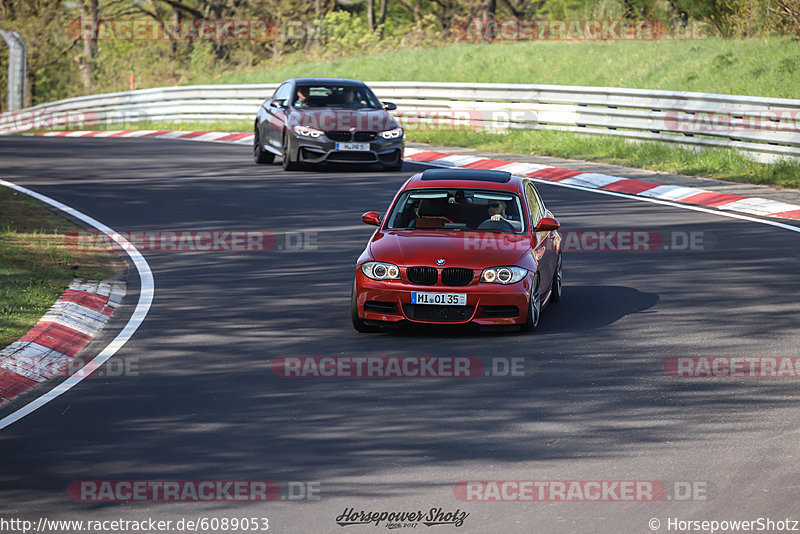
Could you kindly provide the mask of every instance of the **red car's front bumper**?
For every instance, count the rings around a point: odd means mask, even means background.
[[[527,319],[532,281],[531,273],[519,282],[507,285],[486,283],[476,283],[461,287],[454,287],[441,285],[429,286],[411,285],[404,280],[388,281],[376,281],[365,276],[359,266],[357,270],[355,289],[359,317],[367,321],[379,321],[393,323],[403,321],[431,324],[460,324],[471,323],[483,326],[524,324]],[[411,303],[411,292],[450,293],[466,293],[467,306],[448,306]]]

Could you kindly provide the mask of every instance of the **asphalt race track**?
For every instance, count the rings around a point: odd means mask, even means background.
[[[564,300],[546,309],[535,334],[480,332],[460,329],[411,329],[379,334],[358,334],[350,325],[349,302],[354,264],[373,229],[361,223],[360,214],[373,209],[383,213],[399,185],[423,165],[407,164],[401,173],[346,169],[286,173],[277,165],[255,166],[247,146],[138,139],[13,138],[0,138],[0,177],[66,203],[123,233],[138,230],[269,230],[283,249],[264,252],[143,252],[155,277],[155,299],[146,321],[112,360],[135,362],[136,371],[113,377],[91,377],[0,433],[0,508],[3,517],[95,520],[266,517],[274,533],[375,532],[387,523],[340,527],[335,519],[348,508],[365,511],[458,510],[469,513],[461,527],[417,525],[418,532],[650,533],[654,518],[667,533],[669,520],[800,520],[797,497],[800,414],[796,379],[672,378],[663,369],[667,358],[681,356],[800,356],[798,285],[800,233],[699,211],[547,185],[538,188],[566,231],[647,231],[661,237],[669,250],[566,252]],[[474,356],[524,359],[528,376],[380,379],[278,378],[269,367],[272,359],[289,356]],[[74,480],[272,480],[284,487],[319,489],[318,499],[281,499],[271,502],[75,503],[65,491]],[[463,502],[453,495],[459,480],[588,481],[661,481],[669,493],[656,502]],[[138,278],[131,270],[126,305],[111,321],[119,329],[135,303]],[[99,350],[114,334],[114,326],[89,348]],[[696,245],[683,247],[693,231]],[[675,489],[696,488],[689,497]]]

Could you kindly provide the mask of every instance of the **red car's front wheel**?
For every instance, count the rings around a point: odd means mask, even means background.
[[[533,331],[538,325],[541,314],[541,312],[540,278],[538,272],[537,272],[529,301],[529,305],[528,316],[526,322],[522,327],[522,331]]]
[[[351,317],[354,328],[359,332],[364,333],[372,333],[381,330],[377,327],[367,325],[364,320],[359,317],[358,309],[356,281],[354,279],[351,295]]]

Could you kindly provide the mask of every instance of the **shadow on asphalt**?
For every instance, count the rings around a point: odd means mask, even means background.
[[[565,300],[547,309],[535,334],[465,334],[449,329],[365,335],[353,331],[349,316],[349,296],[355,261],[373,230],[360,222],[360,214],[371,209],[384,211],[397,188],[416,167],[407,164],[401,173],[283,173],[278,167],[263,169],[248,162],[249,146],[239,152],[224,146],[79,139],[49,143],[35,166],[1,152],[5,167],[28,176],[26,181],[118,229],[231,228],[267,229],[276,233],[316,231],[316,249],[262,253],[147,253],[157,283],[153,309],[135,338],[115,357],[137,362],[137,375],[89,379],[61,398],[0,434],[0,455],[7,459],[0,480],[6,496],[33,488],[51,490],[59,503],[69,482],[76,479],[207,479],[337,480],[334,492],[354,498],[415,494],[421,486],[452,485],[456,480],[378,483],[383,477],[417,468],[460,468],[461,478],[480,477],[516,463],[560,459],[619,458],[674,449],[682,443],[752,429],[775,430],[764,409],[797,405],[792,381],[680,381],[664,374],[665,359],[684,355],[784,355],[788,345],[772,342],[797,339],[796,271],[798,252],[796,235],[749,223],[588,193],[542,186],[543,197],[566,229],[643,228],[663,233],[701,231],[714,238],[713,249],[644,252],[574,252],[565,256]],[[536,369],[532,376],[461,379],[286,379],[271,373],[270,360],[283,356],[365,356],[472,356],[522,358]],[[344,477],[372,477],[370,485],[342,482]]]

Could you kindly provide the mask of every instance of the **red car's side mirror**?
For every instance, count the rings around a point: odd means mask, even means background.
[[[560,223],[556,219],[548,217],[543,217],[539,222],[535,228],[535,231],[552,231],[560,229]]]
[[[378,213],[374,211],[370,211],[365,213],[361,216],[362,222],[369,225],[380,226],[381,223],[380,218]]]

